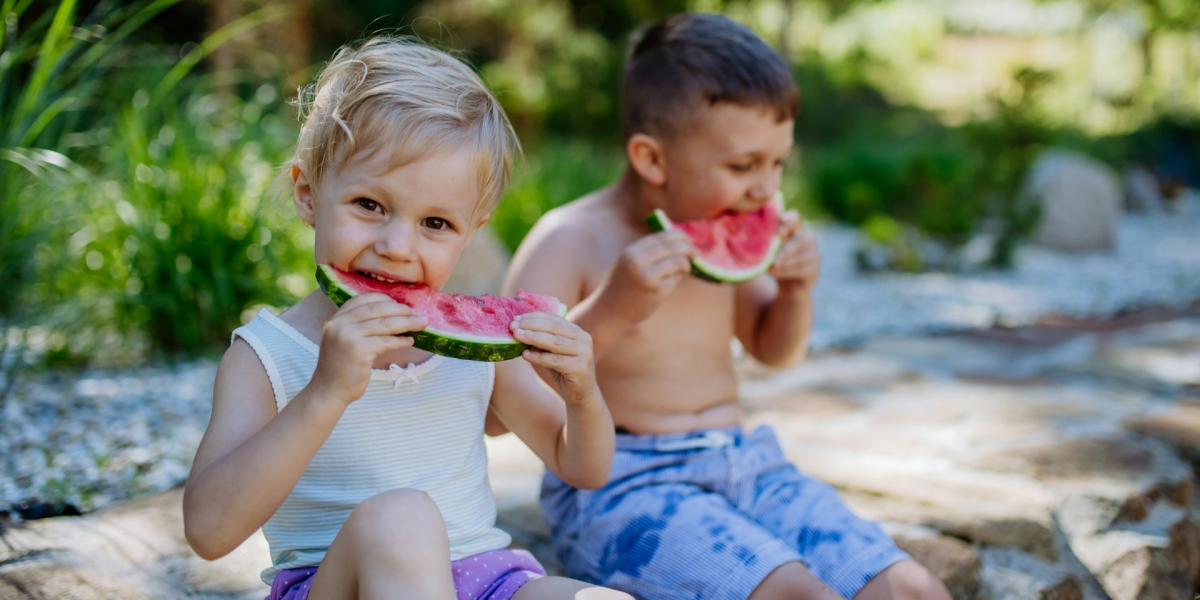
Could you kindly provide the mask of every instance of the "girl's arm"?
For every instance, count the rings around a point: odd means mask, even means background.
[[[424,328],[426,320],[413,314],[411,309],[380,294],[363,294],[350,299],[324,324],[317,367],[310,382],[276,415],[270,382],[253,349],[245,341],[237,340],[222,360],[215,383],[213,415],[197,453],[184,495],[184,533],[191,547],[204,559],[217,559],[235,548],[266,522],[288,496],[348,406],[365,393],[372,365],[378,354],[412,345],[412,337],[396,335]]]
[[[284,501],[337,422],[346,406],[341,402],[307,388],[301,392],[277,415],[271,385],[257,356],[246,341],[238,339],[226,353],[218,369],[215,385],[212,417],[197,452],[184,493],[184,517],[185,535],[190,545],[202,558],[213,560],[230,552],[262,526]]]
[[[574,487],[593,489],[603,486],[609,478],[615,444],[614,425],[595,380],[590,336],[579,327],[558,316],[541,313],[521,316],[514,330],[514,338],[537,348],[525,352],[522,359],[497,364],[491,409],[497,418],[527,444],[552,472]],[[559,390],[558,394],[536,374],[530,363],[544,367]]]

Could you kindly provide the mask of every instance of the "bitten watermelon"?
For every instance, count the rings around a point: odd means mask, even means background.
[[[692,274],[707,280],[722,283],[738,283],[750,280],[766,272],[774,261],[782,242],[778,232],[782,208],[782,200],[779,196],[756,211],[739,213],[728,211],[710,220],[674,222],[659,208],[646,218],[652,231],[679,229],[688,235],[698,252],[698,256],[692,260]]]
[[[328,265],[319,265],[315,275],[321,288],[338,307],[351,298],[362,293],[382,293],[403,304],[410,306],[417,314],[428,318],[428,325],[424,330],[407,334],[413,337],[415,347],[437,354],[459,359],[496,362],[516,358],[529,346],[514,340],[508,327],[517,315],[534,312],[545,312],[566,316],[566,306],[553,297],[520,290],[515,297],[501,297],[490,295],[475,296],[442,293],[424,285],[385,282],[356,273],[345,272]]]

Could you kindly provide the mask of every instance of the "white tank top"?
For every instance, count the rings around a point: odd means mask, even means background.
[[[273,562],[261,577],[269,585],[278,570],[318,565],[352,510],[362,501],[383,491],[404,488],[428,492],[440,510],[447,527],[452,560],[509,546],[512,537],[495,526],[496,506],[487,477],[487,461],[483,429],[496,371],[492,363],[463,361],[435,355],[421,364],[405,369],[373,370],[365,395],[348,407],[285,501],[263,527]],[[267,372],[279,411],[309,383],[315,370],[319,347],[265,308],[251,322],[232,333],[250,344]]]

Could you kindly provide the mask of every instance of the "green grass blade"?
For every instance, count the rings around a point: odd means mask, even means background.
[[[213,33],[176,64],[159,83],[151,97],[151,104],[158,105],[168,93],[169,94],[188,72],[212,52],[234,37],[259,25],[285,17],[291,11],[287,7],[277,6],[269,6],[244,16],[232,22]]]
[[[51,74],[55,71],[67,49],[59,47],[65,40],[67,48],[71,46],[70,30],[75,12],[75,0],[64,0],[59,6],[41,44],[38,58],[25,90],[13,116],[13,121],[18,127],[33,110],[44,94]]]

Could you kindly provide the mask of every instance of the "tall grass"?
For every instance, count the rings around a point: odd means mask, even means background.
[[[266,86],[248,100],[212,92],[206,78],[192,72],[210,52],[235,36],[284,15],[284,8],[274,7],[252,13],[222,28],[177,60],[163,61],[163,53],[139,44],[140,29],[177,0],[139,2],[126,6],[104,1],[82,16],[74,0],[34,6],[31,0],[4,0],[0,7],[4,27],[0,34],[0,279],[7,289],[0,299],[0,364],[13,367],[29,331],[40,332],[43,357],[71,359],[112,358],[115,340],[142,339],[144,348],[193,354],[224,340],[248,304],[280,301],[278,280],[292,249],[288,239],[273,243],[256,215],[269,175],[293,137],[279,94]]]
[[[25,328],[17,327],[58,299],[36,293],[41,283],[61,266],[62,229],[54,225],[79,208],[63,190],[86,186],[91,178],[86,170],[62,151],[70,138],[90,127],[94,94],[111,70],[114,50],[141,26],[177,0],[115,6],[104,2],[79,19],[75,0],[65,0],[50,6],[33,6],[32,0],[4,0],[0,7],[0,239],[0,279],[6,291],[0,295],[0,402],[14,383],[13,370],[18,363],[25,341]]]

